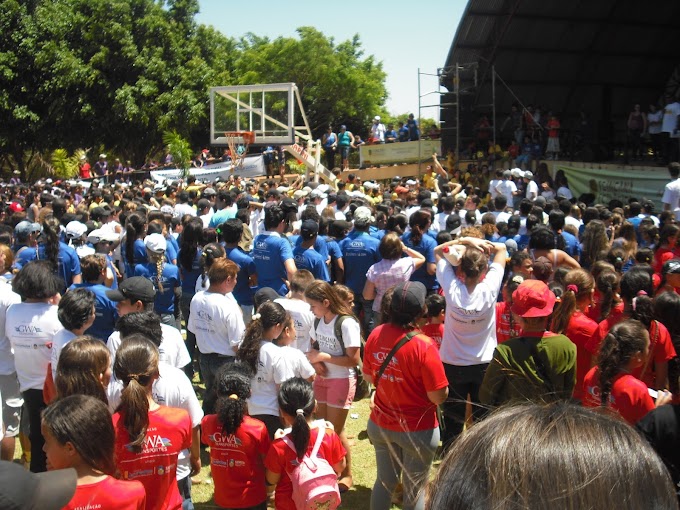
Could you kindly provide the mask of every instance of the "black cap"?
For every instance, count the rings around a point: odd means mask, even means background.
[[[446,230],[454,234],[459,234],[460,232],[462,222],[460,216],[457,214],[450,214],[446,220]]]
[[[106,217],[110,215],[111,215],[111,210],[107,208],[103,207],[97,207],[93,208],[90,214],[93,219],[95,218],[99,218]]]
[[[416,315],[423,311],[425,306],[425,302],[427,291],[424,285],[420,282],[407,281],[396,286],[393,293],[391,307],[391,311],[396,314]]]
[[[303,239],[310,239],[318,234],[319,229],[319,225],[316,221],[309,219],[302,222],[300,231]]]
[[[155,298],[156,292],[153,283],[145,277],[138,276],[128,278],[120,282],[118,289],[112,290],[107,290],[106,294],[109,299],[116,302],[125,300],[129,300],[133,303],[139,301],[146,303],[153,302]]]
[[[680,259],[676,258],[677,259],[672,259],[665,262],[662,267],[662,274],[680,274]]]
[[[7,461],[0,461],[0,507],[4,510],[23,510],[30,509],[55,510],[63,508],[72,498],[76,491],[77,474],[74,468],[54,470],[41,473],[32,473],[15,463]]]
[[[281,201],[280,206],[281,208],[284,213],[297,212],[298,210],[298,205],[296,201],[290,198],[285,198]]]
[[[254,305],[256,310],[263,304],[268,301],[273,301],[281,297],[273,288],[268,287],[264,287],[257,290],[253,297]]]

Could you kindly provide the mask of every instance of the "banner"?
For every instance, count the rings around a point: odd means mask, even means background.
[[[441,156],[441,144],[440,140],[419,140],[421,141],[391,143],[370,145],[362,145],[359,147],[360,157],[360,165],[362,166],[381,164],[389,164],[411,162],[417,162],[419,158],[419,153],[421,161],[426,161],[430,160],[434,152]]]
[[[576,199],[583,194],[590,193],[596,195],[596,203],[607,204],[613,199],[619,199],[626,205],[629,197],[634,197],[639,201],[649,199],[655,203],[655,210],[659,213],[662,209],[661,200],[665,186],[670,179],[667,167],[628,167],[624,168],[613,165],[602,165],[598,168],[586,167],[582,168],[558,164],[555,171],[563,170],[568,180],[569,187]]]
[[[200,168],[191,168],[189,174],[196,177],[200,181],[204,181],[211,182],[218,178],[225,181],[232,173],[232,162],[228,161],[205,166]],[[253,155],[245,158],[241,167],[236,169],[233,173],[234,176],[251,177],[266,175],[266,171],[264,163],[264,159],[262,155]],[[155,181],[163,183],[166,180],[176,180],[183,177],[181,169],[163,169],[150,172],[151,176]]]

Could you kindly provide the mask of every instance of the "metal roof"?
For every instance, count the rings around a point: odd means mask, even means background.
[[[616,130],[625,128],[625,120],[634,103],[640,103],[645,112],[649,103],[660,101],[666,89],[678,95],[678,66],[680,62],[680,2],[660,0],[469,0],[459,25],[446,61],[446,68],[459,64],[478,63],[478,86],[474,90],[474,105],[491,105],[491,66],[523,104],[542,105],[543,111],[552,110],[564,118],[577,114],[582,107],[594,121],[613,119]],[[496,86],[497,122],[501,122],[514,100],[505,87],[497,81]]]

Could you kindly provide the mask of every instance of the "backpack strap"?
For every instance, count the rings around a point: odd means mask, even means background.
[[[320,421],[318,429],[317,427],[318,432],[314,447],[310,455],[311,459],[315,459],[317,456],[324,438],[326,428],[325,425],[325,421]]]
[[[382,376],[390,362],[398,350],[415,336],[421,332],[417,330],[415,330],[410,332],[403,337],[393,346],[391,350],[385,358],[381,365],[376,378],[374,379],[373,384],[376,390],[380,381]]]
[[[334,327],[334,332],[335,336],[339,343],[342,351],[342,356],[346,356],[346,349],[343,338],[342,333],[342,323],[347,319],[352,317],[349,315],[339,315],[336,320]]]

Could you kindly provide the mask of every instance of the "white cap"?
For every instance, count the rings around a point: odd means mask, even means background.
[[[380,116],[376,116],[375,115],[374,120],[380,121],[381,117],[380,119]]]
[[[155,233],[145,236],[144,243],[146,248],[152,252],[159,254],[165,252],[167,248],[167,242],[162,234]]]
[[[511,172],[512,176],[516,178],[520,178],[524,176],[524,172],[519,168],[513,168]]]
[[[92,244],[96,244],[102,241],[106,241],[113,242],[119,239],[118,235],[110,231],[103,229],[95,229],[88,234],[87,241]]]
[[[330,190],[330,186],[326,184],[322,184],[318,186],[317,189],[324,193],[326,193]]]
[[[290,187],[282,186],[278,186],[276,189],[277,191],[281,193],[285,193],[288,192],[289,188]]]
[[[99,156],[100,159],[106,159],[107,157],[107,155],[103,153],[102,152]]]
[[[369,223],[375,221],[371,211],[368,207],[360,206],[355,210],[353,215],[353,219],[356,224],[356,222]]]
[[[371,181],[368,181],[363,183],[363,186],[368,189],[379,189],[380,185]]]
[[[406,181],[406,185],[412,186],[417,184],[416,180],[410,179]]]
[[[86,159],[86,155],[84,154],[82,154],[79,159],[81,160],[85,160]]]
[[[65,233],[67,237],[72,239],[80,237],[87,232],[87,226],[81,222],[77,221],[72,221],[67,224],[65,229]]]
[[[293,195],[294,199],[298,199],[306,197],[309,193],[309,192],[303,189],[301,190],[296,190]]]
[[[318,189],[313,190],[310,195],[311,198],[325,198],[328,196],[324,192],[317,188]]]

